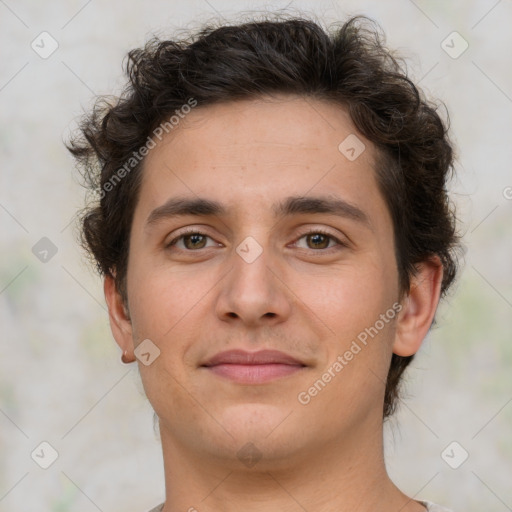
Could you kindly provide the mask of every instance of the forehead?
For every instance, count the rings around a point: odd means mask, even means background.
[[[169,134],[150,151],[144,162],[139,205],[146,213],[167,201],[170,196],[208,197],[221,203],[231,203],[239,209],[254,208],[256,201],[269,205],[269,210],[284,197],[335,194],[353,204],[363,204],[379,196],[374,173],[375,149],[371,143],[358,133],[349,115],[341,105],[309,98],[282,96],[224,103],[192,109]]]
[[[235,157],[234,165],[257,159],[258,164],[265,164],[270,156],[272,161],[280,157],[289,158],[298,151],[297,160],[308,153],[313,158],[315,153],[329,151],[338,157],[339,153],[338,145],[349,135],[354,135],[357,131],[349,115],[341,105],[326,101],[311,98],[281,95],[272,98],[267,97],[216,104],[205,107],[197,107],[181,120],[175,131],[170,133],[165,143],[186,144],[196,144],[199,138],[205,143],[199,145],[201,151],[190,152],[187,156],[210,156],[219,160],[225,157]]]

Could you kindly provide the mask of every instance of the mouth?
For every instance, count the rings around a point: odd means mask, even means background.
[[[294,374],[307,367],[306,365],[289,355],[278,351],[270,350],[265,350],[257,352],[249,352],[241,350],[230,350],[232,351],[223,352],[216,355],[201,366],[203,368],[215,375],[241,384],[262,384],[268,382]]]

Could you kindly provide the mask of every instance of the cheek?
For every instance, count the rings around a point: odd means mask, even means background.
[[[138,265],[134,262],[129,274],[130,304],[135,346],[149,338],[158,348],[160,352],[157,358],[147,366],[138,361],[139,371],[146,395],[160,418],[173,418],[173,425],[178,426],[180,421],[176,411],[189,410],[192,415],[195,406],[188,393],[184,392],[184,385],[188,390],[187,369],[184,364],[184,354],[191,339],[200,335],[201,325],[193,315],[197,315],[195,307],[199,306],[205,295],[205,276],[199,276],[190,270],[178,271],[162,267],[153,267],[149,272],[146,265]]]
[[[331,334],[340,339],[356,336],[361,330],[374,324],[381,314],[385,313],[397,299],[397,287],[394,281],[393,272],[381,265],[362,263],[358,265],[348,265],[312,275],[302,275],[297,277],[297,288],[301,290],[300,294],[304,301],[331,330]]]
[[[148,271],[148,265],[134,265],[131,270],[132,287],[130,291],[132,321],[135,347],[143,340],[149,339],[161,350],[158,359],[149,366],[139,365],[140,372],[148,398],[157,400],[161,393],[178,401],[184,399],[182,385],[190,386],[189,377],[197,361],[195,354],[190,352],[192,347],[204,345],[202,341],[208,331],[205,327],[208,320],[206,315],[211,313],[211,296],[209,292],[213,293],[219,278],[214,272],[191,270],[192,269],[178,270],[169,266],[154,266]],[[166,407],[165,399],[162,406]]]
[[[180,323],[187,317],[194,314],[194,308],[199,307],[202,301],[214,284],[211,274],[199,273],[189,269],[185,270],[178,270],[164,267],[154,268],[149,272],[141,265],[139,269],[134,265],[132,275],[132,286],[130,290],[130,306],[134,328],[141,336],[164,340],[180,327]]]
[[[332,332],[324,341],[328,353],[324,363],[301,390],[302,403],[308,402],[303,412],[310,418],[322,418],[326,409],[332,412],[327,422],[326,429],[350,422],[358,423],[369,410],[380,411],[391,354],[397,311],[392,307],[395,303],[393,295],[375,273],[357,273],[353,271],[342,277],[340,274],[329,281],[328,291],[321,293],[317,291],[312,308]]]
[[[324,276],[317,275],[315,279],[302,278],[302,289],[304,293],[309,289],[309,306],[330,330],[328,337],[325,341],[327,356],[325,367],[319,368],[316,378],[330,382],[321,393],[322,397],[316,400],[318,406],[335,403],[351,410],[368,408],[368,402],[376,403],[380,399],[383,392],[392,349],[395,325],[397,292],[396,272],[381,262],[363,263],[361,257],[361,264],[348,266]],[[310,383],[314,385],[315,379]]]

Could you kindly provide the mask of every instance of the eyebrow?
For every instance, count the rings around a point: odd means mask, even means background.
[[[279,218],[300,214],[328,214],[350,219],[365,225],[371,230],[372,228],[369,218],[365,212],[356,206],[340,198],[303,196],[293,196],[285,199],[272,207],[274,215]],[[203,198],[178,198],[169,198],[165,203],[151,211],[146,221],[144,229],[148,229],[162,220],[182,216],[224,216],[228,214],[228,209],[219,202]]]

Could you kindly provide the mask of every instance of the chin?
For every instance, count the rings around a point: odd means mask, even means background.
[[[290,413],[292,409],[286,409],[275,405],[260,403],[245,403],[228,406],[220,413],[221,422],[226,428],[235,438],[250,436],[259,439],[267,437]]]
[[[220,417],[221,422],[233,437],[232,442],[237,451],[250,442],[259,449],[265,451],[265,457],[289,457],[291,450],[297,449],[296,445],[300,440],[300,434],[304,428],[296,424],[297,416],[289,413],[293,410],[266,404],[254,403],[252,404],[243,404],[231,406],[225,409]],[[293,447],[288,443],[293,442]]]

